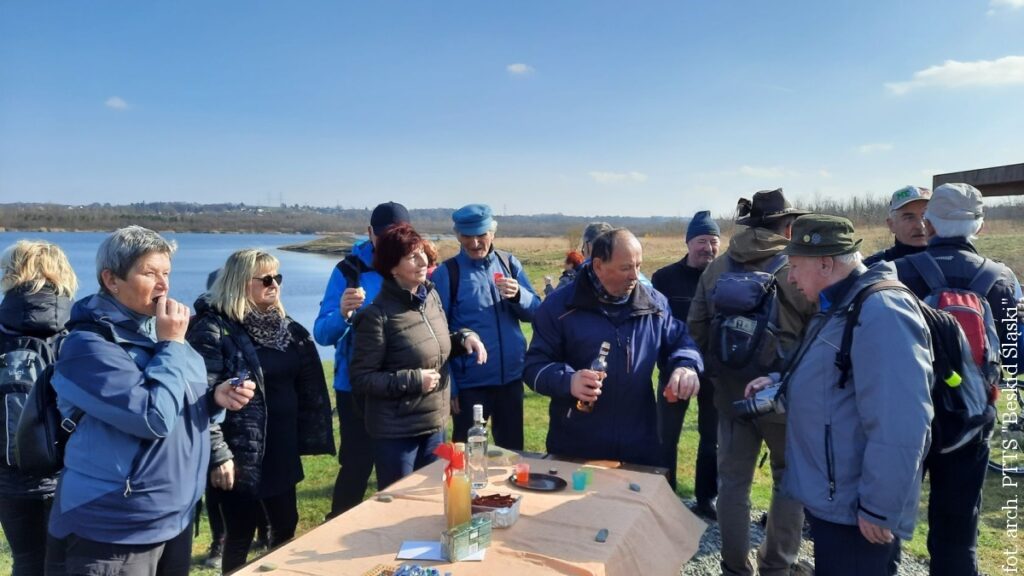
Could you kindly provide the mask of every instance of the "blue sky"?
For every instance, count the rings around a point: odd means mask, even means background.
[[[1024,162],[1024,0],[868,2],[615,2],[544,0],[532,2],[61,2],[0,0],[0,201],[119,202],[170,200],[363,207],[391,198],[414,208],[452,207],[486,201],[498,212],[686,216],[701,208],[728,215],[738,197],[781,185],[795,199],[886,194],[906,184],[930,185],[931,174]]]

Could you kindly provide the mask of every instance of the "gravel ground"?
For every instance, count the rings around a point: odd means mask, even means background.
[[[682,569],[681,576],[719,576],[721,572],[720,564],[721,560],[720,552],[721,540],[717,522],[709,522],[707,530],[703,534],[697,553]],[[928,566],[926,562],[905,555],[898,571],[898,576],[928,576]],[[753,559],[757,548],[764,538],[764,530],[759,521],[765,510],[752,510],[750,529],[751,533],[752,549],[751,556],[755,566],[757,559]],[[806,536],[801,546],[800,562],[806,569],[799,574],[813,574],[813,544]],[[684,504],[692,508],[694,502],[684,500]]]

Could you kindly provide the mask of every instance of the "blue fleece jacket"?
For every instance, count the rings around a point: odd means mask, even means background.
[[[509,255],[509,265],[513,270],[506,270],[492,250],[485,258],[474,260],[469,258],[464,250],[455,256],[460,277],[455,302],[451,302],[451,281],[447,264],[439,266],[431,276],[449,321],[449,330],[453,332],[467,328],[478,334],[487,351],[488,359],[485,364],[477,364],[474,355],[460,355],[451,360],[452,394],[457,394],[459,389],[507,384],[522,379],[524,357],[527,344],[519,322],[531,322],[542,301],[532,287],[521,263],[513,256]],[[517,300],[502,299],[499,295],[493,277],[499,272],[505,275],[514,275],[520,288]]]
[[[350,320],[343,317],[340,308],[340,301],[343,293],[348,286],[348,281],[336,266],[329,280],[313,329],[315,341],[323,346],[335,346],[334,379],[334,389],[349,393],[352,389],[349,376],[349,355],[352,348],[351,343],[352,327]],[[365,291],[365,299],[361,309],[369,305],[381,290],[382,278],[376,271],[372,270],[373,246],[371,242],[366,241],[353,246],[352,251],[369,269],[359,274],[360,285]]]
[[[75,303],[68,326],[71,331],[61,348],[52,383],[58,395],[58,408],[67,417],[74,407],[85,413],[67,444],[62,473],[50,518],[49,533],[61,539],[72,533],[95,541],[122,544],[157,544],[177,536],[190,524],[196,503],[204,491],[210,451],[209,427],[213,416],[222,416],[208,393],[203,358],[186,343],[155,340],[153,319],[132,312],[107,295],[97,294]],[[92,331],[74,330],[77,323],[103,324],[112,331],[114,341]]]

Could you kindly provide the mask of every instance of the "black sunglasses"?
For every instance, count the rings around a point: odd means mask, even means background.
[[[283,280],[283,275],[279,273],[275,275],[267,275],[260,277],[254,277],[252,279],[261,280],[264,287],[271,287],[274,282],[275,282],[280,286]]]

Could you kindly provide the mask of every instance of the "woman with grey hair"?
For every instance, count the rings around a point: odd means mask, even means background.
[[[211,385],[233,376],[250,375],[257,385],[254,398],[244,409],[229,414],[212,435],[211,485],[222,490],[221,505],[226,529],[222,560],[223,572],[228,573],[244,564],[255,534],[265,515],[270,524],[269,545],[271,549],[293,538],[298,521],[296,485],[304,476],[300,455],[334,454],[331,407],[323,368],[310,333],[286,314],[281,299],[282,276],[278,259],[271,254],[257,249],[242,249],[230,255],[208,293],[196,301],[197,315],[188,332],[188,340],[205,360],[207,378]]]
[[[46,574],[185,575],[190,569],[193,510],[204,489],[210,451],[210,423],[226,408],[237,411],[253,397],[253,382],[224,382],[208,389],[202,359],[184,340],[190,309],[168,297],[171,259],[176,246],[151,230],[132,225],[115,231],[101,243],[96,259],[100,293],[81,299],[72,308],[68,335],[62,345],[52,381],[62,416],[77,423],[66,447],[63,469],[50,517],[46,559]]]

